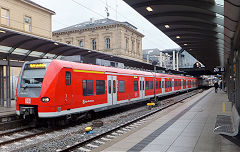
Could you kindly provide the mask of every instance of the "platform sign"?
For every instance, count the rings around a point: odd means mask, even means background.
[[[214,70],[214,72],[224,72],[225,70],[225,68],[223,67],[215,67]]]

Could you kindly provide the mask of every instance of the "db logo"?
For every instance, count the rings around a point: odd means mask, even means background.
[[[31,104],[31,98],[25,98],[25,104]]]

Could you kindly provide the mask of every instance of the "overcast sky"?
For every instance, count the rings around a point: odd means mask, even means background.
[[[43,6],[56,12],[56,15],[53,16],[53,31],[69,26],[90,20],[90,18],[99,19],[106,18],[106,10],[105,12],[106,2],[108,5],[108,9],[110,13],[110,19],[121,21],[126,21],[132,24],[138,28],[138,31],[145,35],[143,39],[143,49],[159,48],[160,50],[165,49],[175,48],[179,48],[179,46],[148,21],[129,6],[125,2],[121,0],[31,0]]]

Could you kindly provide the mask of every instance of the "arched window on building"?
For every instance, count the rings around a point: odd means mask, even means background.
[[[95,50],[96,50],[96,39],[93,39],[92,42],[92,49]]]
[[[80,40],[79,45],[80,47],[84,47],[84,43],[83,40]]]
[[[106,38],[106,49],[110,49],[110,38]]]

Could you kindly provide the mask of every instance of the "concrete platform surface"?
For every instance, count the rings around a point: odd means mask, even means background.
[[[221,136],[213,133],[213,130],[215,126],[216,116],[219,114],[231,115],[231,103],[228,101],[227,96],[224,92],[215,93],[212,88],[193,97],[189,98],[187,102],[177,104],[164,110],[150,118],[144,125],[130,132],[125,135],[121,136],[110,142],[94,150],[95,151],[113,152],[114,151],[127,151],[132,152],[136,151],[157,152],[240,152],[240,147]]]
[[[16,114],[16,102],[17,101],[13,100],[11,102],[11,107],[7,108],[9,107],[6,107],[6,103],[5,101],[5,106],[4,107],[0,106],[0,117],[8,115]]]

